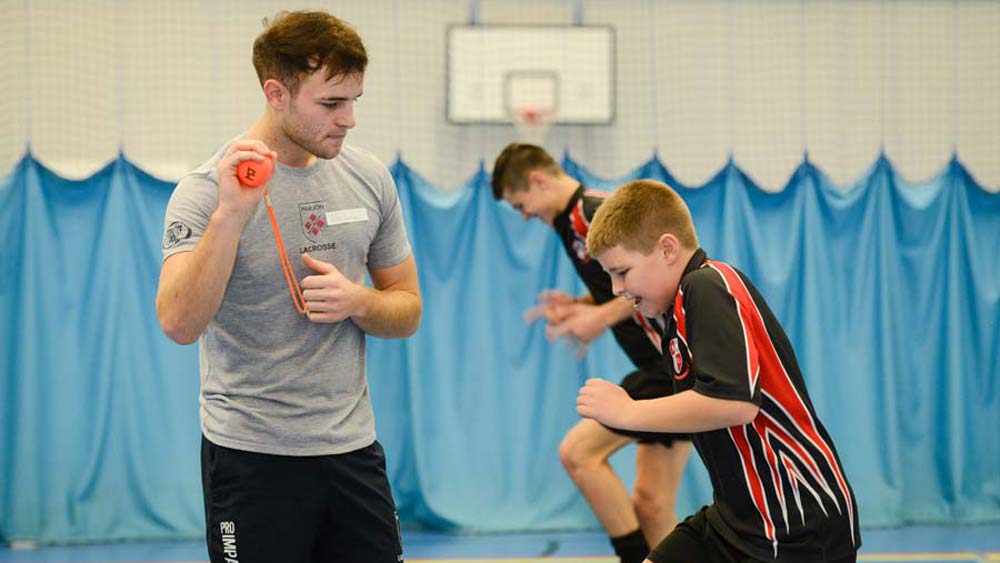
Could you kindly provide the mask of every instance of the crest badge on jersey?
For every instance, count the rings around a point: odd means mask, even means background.
[[[675,375],[675,379],[680,380],[686,378],[689,373],[689,364],[686,355],[686,348],[681,340],[676,336],[669,341],[668,350],[672,361],[672,365]],[[685,348],[684,352],[681,348]]]
[[[316,243],[320,242],[320,236],[326,226],[326,220],[325,205],[323,201],[299,203],[300,223],[305,237],[312,242]]]

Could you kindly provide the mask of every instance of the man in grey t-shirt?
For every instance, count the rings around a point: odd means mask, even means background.
[[[354,127],[353,104],[362,92],[367,56],[360,37],[343,21],[323,12],[292,12],[277,15],[254,43],[253,61],[267,102],[265,111],[246,134],[222,147],[208,162],[182,178],[168,204],[157,312],[164,331],[178,343],[200,342],[202,463],[208,545],[211,561],[332,561],[397,562],[403,557],[382,448],[377,442],[365,374],[365,334],[388,338],[409,337],[417,328],[422,308],[415,263],[411,253],[394,184],[388,170],[368,152],[343,144],[346,133]],[[262,188],[241,186],[235,172],[242,161],[275,162],[274,174]],[[296,308],[297,284],[301,286],[304,316]],[[289,275],[284,274],[281,255],[287,255]],[[366,271],[374,287],[363,285]]]

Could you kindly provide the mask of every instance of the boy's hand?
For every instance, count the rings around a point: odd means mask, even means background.
[[[539,293],[538,298],[538,305],[527,310],[523,316],[525,323],[529,324],[543,317],[549,322],[560,322],[566,316],[567,312],[566,307],[575,303],[576,299],[572,296],[558,289],[546,289]]]
[[[576,302],[576,298],[575,297],[557,289],[546,289],[539,293],[538,298],[538,302],[542,304],[570,304]]]
[[[587,304],[576,303],[574,304],[561,306],[561,317],[557,320],[550,320],[550,325],[546,329],[546,335],[550,341],[569,336],[584,344],[589,344],[603,332],[606,326],[598,306]]]
[[[577,348],[576,356],[580,361],[584,358],[589,348],[589,344],[601,334],[607,326],[601,307],[586,301],[582,301],[560,290],[550,289],[541,292],[538,296],[539,304],[525,311],[523,318],[527,325],[543,318],[548,322],[545,333],[549,340],[565,339],[566,346]]]
[[[623,388],[606,380],[592,378],[587,380],[585,384],[580,390],[577,400],[577,411],[580,416],[592,419],[610,427],[627,429],[630,410],[634,402]]]

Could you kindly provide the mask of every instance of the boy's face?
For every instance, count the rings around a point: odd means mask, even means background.
[[[534,218],[540,219],[550,226],[560,210],[554,210],[549,191],[532,181],[527,189],[519,190],[504,190],[504,200],[506,201],[527,220]]]
[[[616,245],[597,257],[604,269],[610,275],[613,293],[630,300],[638,311],[648,317],[656,317],[668,311],[673,304],[682,272],[678,271],[676,258],[671,259],[672,254],[671,249],[658,245],[649,254],[627,249],[620,245]]]

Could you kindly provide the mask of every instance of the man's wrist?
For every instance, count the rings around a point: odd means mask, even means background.
[[[350,317],[360,319],[366,319],[370,316],[372,301],[378,297],[375,289],[359,284],[355,284],[357,293],[353,301],[354,307]]]
[[[220,207],[213,212],[210,218],[210,223],[214,224],[223,229],[235,229],[241,232],[249,217],[249,213],[227,210]]]

